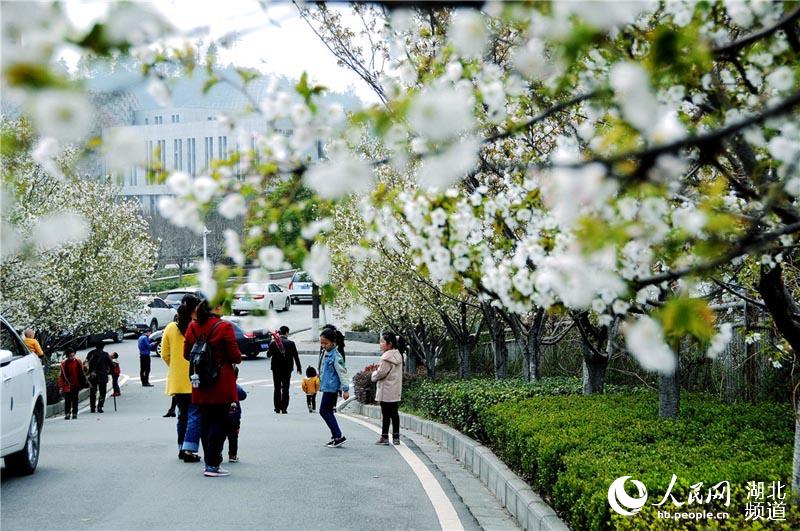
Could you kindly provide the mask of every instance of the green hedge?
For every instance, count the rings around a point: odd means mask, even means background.
[[[800,513],[790,502],[790,493],[786,498],[786,518],[785,522],[745,521],[746,483],[752,481],[791,483],[794,416],[789,404],[725,405],[707,394],[683,393],[681,403],[681,419],[659,420],[657,394],[639,389],[612,388],[610,393],[597,396],[580,396],[578,380],[558,378],[535,384],[509,381],[413,382],[404,389],[404,407],[445,422],[489,444],[497,455],[538,491],[573,529],[800,529]],[[725,479],[731,484],[731,507],[713,504],[684,506],[683,510],[725,511],[731,514],[729,520],[691,522],[660,519],[651,503],[662,500],[674,472],[679,477],[673,492],[678,500],[686,501],[691,485],[703,481],[703,491]],[[629,476],[646,484],[649,500],[639,514],[629,518],[611,512],[607,499],[609,485],[619,476]],[[663,508],[672,511],[677,509],[668,501]]]
[[[581,393],[582,387],[581,380],[577,378],[557,377],[544,379],[538,382],[530,382],[515,379],[501,380],[479,378],[468,380],[445,380],[411,379],[404,382],[403,397],[403,408],[408,411],[418,411],[424,415],[449,424],[463,433],[486,442],[486,433],[479,415],[496,403],[520,400],[536,396],[565,395],[576,395]],[[605,386],[608,393],[614,393],[637,388],[617,386]]]

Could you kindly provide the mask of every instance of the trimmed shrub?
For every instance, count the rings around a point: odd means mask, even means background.
[[[371,373],[379,367],[375,364],[366,366],[362,371],[355,374],[353,378],[353,385],[355,398],[362,404],[371,404],[375,403],[375,399],[377,388],[376,383],[371,381]]]
[[[582,396],[578,379],[558,378],[535,383],[487,380],[413,382],[405,388],[404,407],[447,423],[491,446],[497,455],[538,491],[573,529],[800,529],[800,511],[792,503],[788,487],[791,483],[794,417],[790,404],[773,403],[725,405],[713,396],[699,393],[682,393],[680,419],[659,420],[657,394],[637,388],[611,387],[605,395]],[[785,486],[785,521],[745,520],[748,481],[766,482],[781,481]],[[611,483],[620,476],[629,476],[645,484],[649,496],[646,504],[636,516],[627,517],[611,512],[607,497]],[[730,481],[730,507],[716,500],[677,507],[669,500],[661,507],[652,506],[665,496],[673,474],[678,475],[672,494],[676,500],[686,502],[693,485],[703,482],[699,490],[704,496],[711,487],[723,481]],[[729,519],[690,521],[661,519],[658,509],[674,512],[729,512]]]

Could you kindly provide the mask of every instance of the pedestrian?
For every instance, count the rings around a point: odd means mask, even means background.
[[[152,331],[148,329],[141,334],[137,342],[139,352],[140,366],[140,380],[143,387],[153,387],[153,385],[149,383],[149,378],[151,366],[150,352],[157,350],[157,345],[149,340]]]
[[[401,400],[403,372],[403,353],[405,349],[405,342],[401,337],[392,332],[383,332],[380,341],[380,346],[383,353],[378,368],[371,375],[371,382],[377,382],[376,400],[380,404],[382,416],[382,428],[381,435],[376,444],[381,445],[389,445],[389,440],[388,436],[390,424],[392,428],[392,441],[394,445],[400,445],[400,431],[399,406]]]
[[[331,431],[331,440],[325,445],[332,448],[340,446],[347,440],[342,433],[336,420],[334,412],[340,390],[345,400],[349,399],[349,388],[347,374],[343,358],[338,351],[336,343],[337,337],[335,331],[331,329],[323,329],[320,335],[320,346],[325,352],[321,365],[320,389],[322,393],[322,397],[319,410],[322,417]]]
[[[74,348],[68,347],[65,352],[66,358],[61,364],[60,374],[58,380],[58,385],[64,397],[65,405],[65,420],[73,419],[77,419],[79,395],[80,390],[87,386],[87,381],[81,360],[76,357],[76,352]]]
[[[312,366],[308,366],[306,370],[306,378],[302,379],[301,388],[306,394],[309,413],[314,413],[316,410],[316,395],[320,387],[319,377],[317,376],[317,372]]]
[[[119,377],[121,373],[120,365],[118,360],[120,355],[116,352],[112,352],[110,357],[111,357],[113,365],[112,376],[112,382],[113,396],[117,397],[121,396],[121,391],[119,385]]]
[[[176,417],[176,413],[177,401],[176,395],[171,396],[171,401],[170,406],[167,411],[162,417],[167,418],[172,417]],[[163,342],[163,337],[162,340]]]
[[[289,329],[286,325],[280,327],[278,334],[273,334],[273,338],[267,351],[267,355],[271,360],[271,368],[273,375],[274,388],[273,399],[275,413],[287,414],[290,397],[290,388],[293,363],[296,367],[298,374],[302,375],[301,365],[298,352],[295,343],[288,339]]]
[[[37,355],[42,363],[44,363],[44,353],[41,347],[39,342],[35,338],[35,330],[29,328],[24,331],[24,337],[23,341],[29,350]]]
[[[192,403],[192,389],[190,379],[189,363],[183,356],[186,331],[192,321],[192,315],[195,309],[200,302],[199,298],[192,294],[187,294],[182,299],[177,311],[176,320],[166,326],[163,333],[162,342],[161,358],[168,368],[165,393],[172,396],[172,401],[177,409],[177,426],[178,458],[187,463],[199,462],[201,458],[197,453],[199,449],[201,424],[199,407]]]
[[[247,398],[247,393],[237,382],[236,386],[237,390],[237,401],[230,404],[228,415],[228,421],[226,435],[228,442],[228,446],[229,462],[238,462],[238,439],[241,423],[242,411],[240,402]],[[234,367],[234,375],[238,381],[238,367]]]
[[[197,342],[202,342],[207,348],[208,356],[217,371],[216,377],[203,386],[198,374],[193,374],[190,378],[194,378],[192,386],[192,403],[200,406],[201,426],[201,438],[204,454],[205,468],[204,475],[210,477],[228,476],[228,472],[220,466],[222,459],[222,451],[226,435],[226,428],[230,404],[238,399],[233,366],[241,362],[241,353],[238,346],[233,326],[230,322],[224,321],[212,311],[207,300],[202,300],[195,309],[192,320],[187,329],[184,344],[184,359],[192,360],[192,350]]]
[[[108,353],[104,351],[104,343],[100,341],[95,344],[95,348],[88,353],[85,362],[86,369],[90,386],[90,412],[104,413],[103,408],[107,392],[107,386],[109,375],[113,373],[113,363]]]
[[[322,327],[322,331],[331,330],[335,336],[335,343],[338,351],[341,356],[343,361],[346,361],[345,346],[345,338],[341,331],[338,330],[334,324],[327,324]],[[322,362],[326,353],[324,349],[320,348],[317,370],[318,374],[321,374],[322,370]]]

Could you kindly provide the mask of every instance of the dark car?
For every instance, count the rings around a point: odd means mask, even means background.
[[[181,303],[181,301],[185,295],[190,294],[197,296],[198,298],[202,300],[207,298],[205,294],[198,288],[177,288],[169,291],[163,298],[163,299],[168,305],[177,310]]]
[[[266,352],[272,339],[271,333],[267,330],[258,330],[249,332],[245,332],[236,322],[229,321],[233,325],[235,334],[240,351],[242,355],[252,359],[256,357],[262,352]],[[160,330],[155,332],[150,336],[150,340],[158,345],[154,355],[161,356],[161,343],[163,332]]]

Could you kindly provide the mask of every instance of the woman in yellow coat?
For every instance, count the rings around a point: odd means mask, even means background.
[[[201,457],[197,454],[200,438],[200,413],[199,408],[191,403],[192,390],[189,372],[189,362],[183,357],[184,347],[184,336],[188,327],[192,320],[192,314],[200,302],[200,299],[188,293],[183,298],[178,309],[177,320],[167,325],[163,333],[161,348],[161,357],[168,367],[168,373],[165,394],[172,395],[178,410],[177,421],[177,433],[179,450],[178,457],[188,463],[198,462]]]

